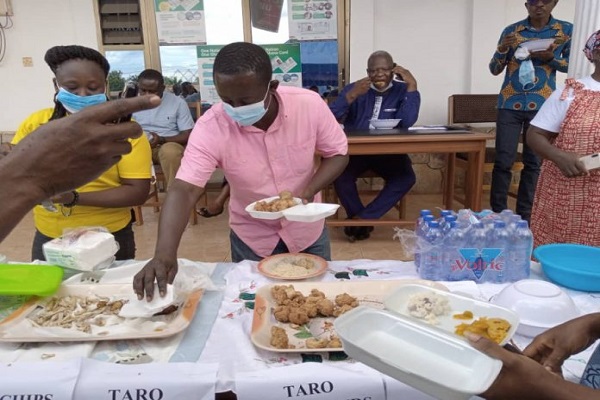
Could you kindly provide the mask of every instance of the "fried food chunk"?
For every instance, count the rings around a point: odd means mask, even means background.
[[[318,339],[314,338],[308,338],[310,339],[306,339],[305,343],[307,348],[312,349],[324,348],[328,347],[329,341],[327,338]]]
[[[481,317],[470,324],[462,323],[455,327],[455,333],[464,337],[464,332],[471,332],[487,338],[499,344],[506,336],[511,326],[508,321],[500,318],[491,318]]]
[[[315,318],[318,314],[318,309],[316,304],[314,303],[310,303],[306,303],[299,307],[305,311],[309,318]]]
[[[254,207],[255,211],[270,212],[277,212],[292,207],[296,205],[296,203],[291,192],[287,191],[283,191],[279,194],[279,198],[269,201],[257,201]]]
[[[335,308],[333,312],[333,316],[336,317],[337,317],[353,309],[355,306],[354,307],[350,305],[347,304],[343,305],[343,306]]]
[[[335,307],[333,302],[331,300],[323,298],[319,300],[316,304],[318,312],[318,313],[324,317],[329,317],[333,316]]]
[[[290,307],[286,306],[279,306],[274,309],[274,316],[277,321],[285,323],[289,322]]]
[[[343,348],[342,343],[338,336],[332,335],[330,338],[329,342],[327,347],[332,348]]]
[[[305,309],[299,308],[293,308],[290,310],[289,317],[289,322],[300,326],[305,324],[309,322],[311,320],[310,319]]]
[[[353,308],[358,306],[358,302],[356,298],[351,296],[346,293],[342,293],[344,294],[337,295],[335,299],[335,303],[336,305],[341,307],[345,305],[349,305]]]
[[[289,340],[286,331],[282,328],[275,326],[271,327],[271,336],[270,343],[273,347],[281,349],[285,349],[289,348]]]
[[[458,314],[454,314],[453,317],[455,319],[464,320],[468,320],[473,318],[473,314],[471,311],[467,310],[462,313]]]

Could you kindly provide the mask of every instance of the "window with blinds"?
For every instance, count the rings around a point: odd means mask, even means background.
[[[139,0],[98,0],[100,16],[100,24],[102,32],[102,40],[104,45],[130,45],[143,44],[142,25],[141,20]]]

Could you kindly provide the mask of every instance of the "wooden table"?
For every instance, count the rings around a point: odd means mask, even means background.
[[[489,134],[472,132],[467,130],[454,128],[450,131],[441,133],[437,130],[426,129],[410,130],[394,129],[382,134],[376,130],[347,132],[348,137],[349,155],[358,155],[396,154],[419,153],[448,153],[447,166],[444,176],[443,199],[443,205],[445,209],[453,209],[455,159],[457,153],[468,153],[468,166],[465,187],[466,196],[465,207],[477,211],[481,209],[483,174],[485,155],[486,142],[489,138]],[[363,220],[359,219],[341,220],[331,218],[326,221],[329,226],[370,226],[377,225],[414,226],[415,220]]]

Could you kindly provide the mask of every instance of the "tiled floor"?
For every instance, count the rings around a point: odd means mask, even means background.
[[[188,225],[180,243],[178,257],[210,262],[230,261],[228,217],[225,213],[217,217],[206,219],[200,217],[197,226]],[[352,243],[347,240],[341,227],[330,228],[330,234],[333,260],[370,259],[407,259],[398,240],[393,239],[394,231],[391,227],[377,227],[369,239]],[[30,261],[30,248],[33,237],[34,227],[31,212],[0,245],[0,254],[6,255],[10,261],[19,261],[26,262]],[[152,256],[155,245],[159,214],[153,212],[152,208],[143,208],[144,224],[140,226],[134,226],[137,248],[137,259],[147,259]],[[436,209],[441,203],[441,195],[409,195],[407,202],[407,218],[416,219],[419,210],[425,208]],[[391,211],[385,218],[397,218],[397,213]],[[488,200],[484,199],[483,205],[487,205]]]

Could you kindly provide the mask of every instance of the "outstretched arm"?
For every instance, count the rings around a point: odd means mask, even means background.
[[[480,396],[489,400],[600,400],[600,391],[596,390],[564,380],[562,377],[549,371],[535,361],[523,355],[519,355],[504,349],[495,343],[480,336],[468,333],[466,335],[474,347],[491,357],[501,360],[503,364],[502,370],[490,388]]]
[[[135,122],[113,124],[116,120],[133,112],[155,107],[160,104],[160,98],[156,96],[144,96],[114,101],[90,107],[68,117],[53,121],[43,125],[24,139],[7,155],[0,159],[0,182],[3,187],[11,190],[0,190],[0,241],[4,239],[28,211],[41,201],[78,187],[96,178],[131,151],[131,145],[128,139],[139,137],[142,133],[141,127]],[[66,167],[75,173],[63,173]]]

